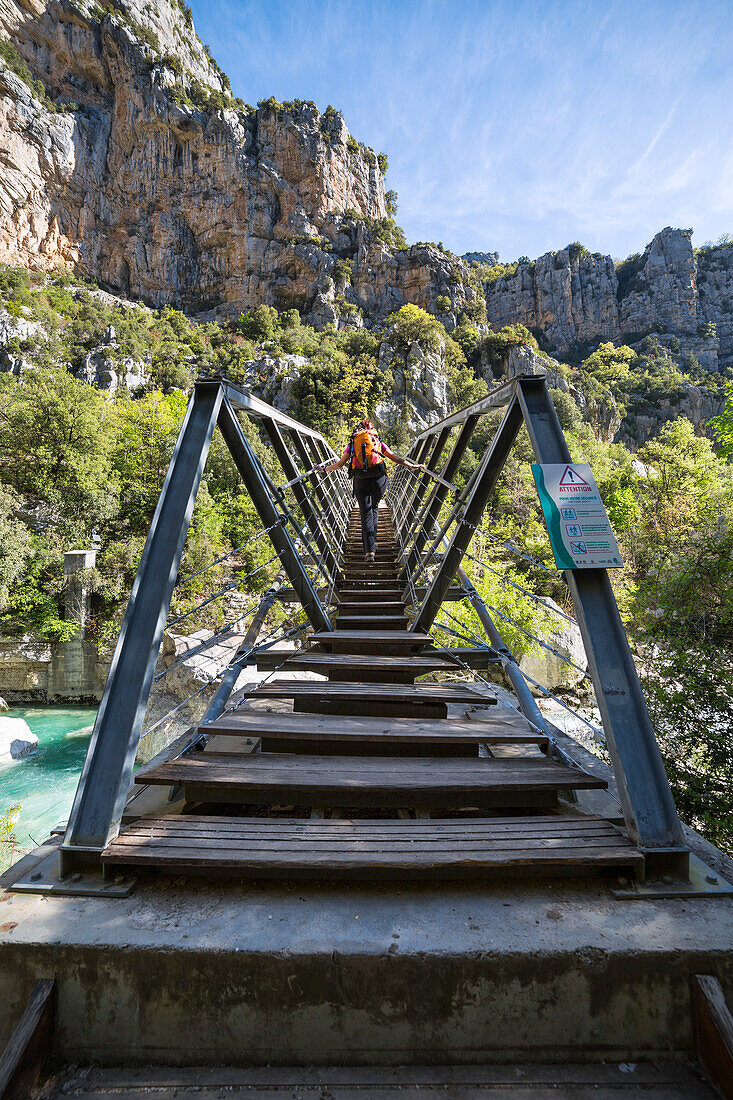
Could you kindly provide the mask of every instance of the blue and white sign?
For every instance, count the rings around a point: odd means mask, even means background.
[[[618,568],[624,564],[602,500],[589,465],[584,463],[567,464],[532,464],[532,470],[543,511],[555,560],[559,569]]]

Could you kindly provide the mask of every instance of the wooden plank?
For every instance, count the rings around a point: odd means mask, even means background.
[[[485,876],[493,871],[518,869],[546,871],[550,869],[578,870],[589,872],[622,867],[642,868],[643,856],[610,823],[591,817],[580,830],[576,818],[556,818],[526,828],[526,836],[509,837],[491,821],[474,822],[470,841],[458,831],[445,836],[436,836],[435,822],[382,822],[302,821],[283,823],[258,819],[223,819],[213,828],[228,829],[224,836],[208,831],[214,819],[150,817],[123,831],[103,853],[103,863],[196,871],[231,869],[243,874],[324,875],[363,875],[386,872],[422,876],[428,874]]]
[[[43,1062],[50,1051],[56,1015],[56,982],[52,979],[42,979],[35,982],[25,1009],[0,1059],[0,1100],[27,1100],[36,1084]]]
[[[719,980],[713,975],[694,975],[692,986],[692,996],[696,1035],[700,1059],[708,1077],[726,1100],[733,1100],[733,1018],[729,1009]]]
[[[261,753],[248,756],[207,752],[162,764],[146,775],[144,782],[171,786],[183,784],[188,801],[214,801],[264,804],[379,807],[386,808],[420,806],[436,808],[487,807],[542,803],[542,797],[564,789],[605,789],[605,781],[559,763],[541,758],[507,759],[408,757],[312,756],[282,753]]]
[[[340,640],[354,641],[354,634],[358,633],[362,640],[377,643],[403,643],[415,646],[424,646],[432,643],[431,635],[402,630],[381,630],[352,632],[346,631],[334,630],[314,633],[311,640],[315,643],[327,643],[332,644]]]
[[[461,704],[480,704],[493,705],[497,703],[497,697],[484,695],[467,685],[456,683],[387,684],[365,684],[358,682],[297,681],[274,680],[261,686],[249,697],[254,699],[269,697],[291,698],[300,697],[344,698],[351,700],[391,702],[410,701]]]
[[[348,635],[345,640],[350,641],[354,640],[353,636],[356,632],[365,641],[383,642],[387,643],[402,642],[417,646],[424,646],[432,643],[431,635],[403,630],[365,630],[357,632],[337,630],[313,633],[312,641],[316,643],[338,641],[344,635]]]
[[[427,721],[416,718],[387,718],[354,717],[345,721],[342,717],[240,710],[230,714],[224,714],[214,721],[199,727],[200,732],[210,735],[225,735],[239,737],[260,737],[271,736],[319,739],[325,741],[352,741],[366,743],[390,740],[408,745],[415,742],[426,746],[450,744],[512,743],[545,744],[547,739],[533,731],[523,718],[497,712],[480,721],[446,719]]]
[[[374,655],[342,654],[325,653],[317,650],[299,652],[287,659],[286,670],[292,668],[327,673],[333,669],[351,670],[360,674],[367,670],[385,674],[385,683],[389,674],[396,671],[410,673],[415,677],[435,671],[456,671],[456,663],[443,657]]]

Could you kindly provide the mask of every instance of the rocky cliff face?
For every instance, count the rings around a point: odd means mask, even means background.
[[[684,366],[694,357],[707,370],[714,371],[733,364],[733,245],[702,251],[696,259],[691,242],[691,231],[667,228],[656,235],[642,256],[632,257],[616,268],[610,257],[570,247],[518,265],[515,273],[486,284],[486,295],[488,320],[498,326],[520,321],[543,338],[549,350],[560,357],[570,356],[597,342],[622,340],[632,344],[649,334],[674,338],[674,357]]]
[[[196,36],[183,0],[0,0],[0,164],[0,261],[50,269],[69,264],[119,293],[157,305],[171,303],[195,314],[211,310],[232,314],[263,303],[297,310],[316,326],[374,324],[408,301],[442,316],[449,330],[483,292],[470,262],[496,263],[496,253],[470,253],[461,259],[429,244],[400,249],[387,210],[383,174],[376,154],[352,138],[341,115],[330,108],[322,115],[312,103],[264,101],[256,110],[231,97],[228,81]],[[693,357],[708,371],[733,364],[733,245],[693,253],[690,230],[664,229],[643,253],[616,268],[611,258],[574,246],[519,264],[514,274],[485,284],[488,321],[495,326],[522,321],[559,358],[573,357],[600,340],[637,340],[651,331],[678,341],[673,352],[683,366]]]

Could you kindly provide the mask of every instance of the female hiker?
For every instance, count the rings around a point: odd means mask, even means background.
[[[339,460],[326,465],[316,466],[321,473],[328,473],[350,463],[349,474],[353,477],[354,493],[358,501],[361,519],[363,547],[366,561],[374,562],[377,542],[378,505],[386,490],[388,481],[384,459],[388,458],[398,464],[413,469],[421,469],[419,465],[391,451],[380,439],[370,419],[363,419],[357,425]]]

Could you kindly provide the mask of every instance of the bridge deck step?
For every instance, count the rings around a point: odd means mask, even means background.
[[[496,704],[497,697],[484,695],[473,686],[456,683],[387,684],[383,683],[365,684],[356,682],[299,681],[274,680],[259,687],[251,698],[342,697],[355,702],[373,700],[384,702],[394,702],[427,700],[440,703],[486,705]]]
[[[385,878],[391,875],[400,877],[491,878],[502,872],[545,874],[596,873],[623,868],[641,872],[644,858],[615,826],[599,818],[551,816],[481,820],[366,821],[241,818],[179,816],[146,816],[126,828],[104,851],[102,858],[108,873],[123,867],[149,868],[170,873],[228,873],[240,878],[273,877]]]
[[[555,794],[563,789],[605,789],[607,782],[577,769],[542,757],[510,758],[311,756],[292,753],[223,753],[196,752],[180,759],[159,764],[140,777],[140,783],[170,786],[183,785],[187,801],[253,804],[385,808],[421,806],[442,809],[536,805],[535,795]]]
[[[354,673],[352,679],[357,681],[367,672],[382,676],[384,683],[390,683],[390,676],[394,674],[410,675],[414,678],[434,671],[455,672],[459,666],[453,661],[438,655],[405,656],[328,654],[315,650],[297,653],[288,660],[284,670],[296,669],[318,672],[325,676],[334,670]]]
[[[433,641],[430,635],[404,630],[373,630],[367,629],[351,630],[335,629],[335,630],[315,633],[310,641],[337,652],[364,653],[394,652],[419,650]]]
[[[200,731],[209,734],[243,737],[277,737],[283,739],[309,739],[325,742],[351,742],[365,747],[386,742],[405,746],[407,756],[411,745],[418,745],[422,747],[512,743],[545,744],[547,739],[534,731],[522,717],[497,711],[489,713],[479,721],[456,719],[426,720],[416,719],[352,717],[345,721],[342,717],[270,712],[241,709],[200,727]]]

